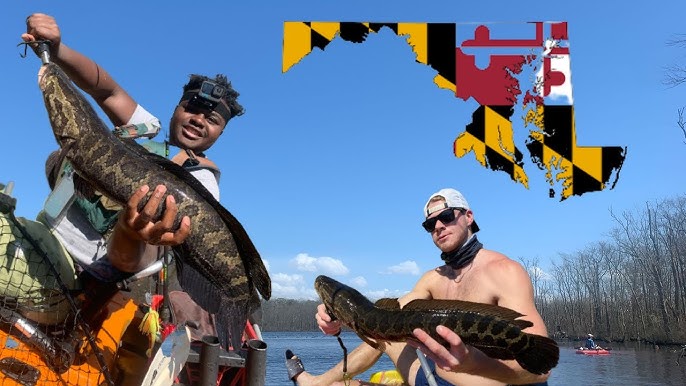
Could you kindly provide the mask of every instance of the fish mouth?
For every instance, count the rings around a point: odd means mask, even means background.
[[[315,280],[314,286],[317,293],[321,296],[323,292],[325,289],[326,283],[328,278],[326,276],[320,275]]]
[[[334,280],[324,275],[320,275],[315,279],[315,283],[314,287],[320,298],[324,303],[328,306],[336,290],[340,285]]]
[[[337,320],[334,304],[335,303],[334,298],[343,285],[335,280],[324,275],[320,275],[315,280],[315,289],[326,309],[327,315],[328,313],[333,320]]]
[[[43,65],[39,68],[38,75],[38,85],[41,90],[44,91],[45,87],[45,80],[46,76],[50,73],[48,67],[52,67],[49,65]]]

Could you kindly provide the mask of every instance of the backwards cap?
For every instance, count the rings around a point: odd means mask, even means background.
[[[433,213],[448,208],[463,208],[469,210],[471,210],[467,201],[463,195],[457,190],[450,188],[442,189],[431,195],[424,206],[423,214],[426,218]],[[472,221],[471,228],[472,232],[475,233],[480,229],[475,221]],[[435,202],[430,202],[436,197],[444,198],[445,203]]]

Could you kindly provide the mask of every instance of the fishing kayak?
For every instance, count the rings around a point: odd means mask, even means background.
[[[375,384],[379,384],[391,386],[392,385],[403,385],[404,383],[403,378],[397,370],[388,370],[384,371],[380,371],[372,374],[369,381]]]
[[[605,349],[577,349],[575,354],[590,355],[610,355],[610,351],[609,351]]]

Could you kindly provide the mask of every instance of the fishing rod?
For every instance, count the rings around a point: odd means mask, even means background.
[[[437,382],[431,370],[428,362],[424,354],[420,349],[416,349],[416,353],[419,360],[421,369],[424,373],[428,382],[429,386],[437,386]]]

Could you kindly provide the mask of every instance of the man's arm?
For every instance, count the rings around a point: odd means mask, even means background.
[[[93,97],[115,126],[120,126],[126,124],[134,113],[137,103],[107,72],[91,59],[67,46],[61,42],[61,34],[55,19],[51,16],[39,13],[35,13],[27,18],[27,32],[20,37],[26,42],[30,42],[38,40],[49,40],[51,44],[51,60],[58,64],[78,87]]]
[[[364,341],[360,345],[348,354],[347,363],[347,373],[351,378],[362,373],[375,364],[382,354],[382,352],[372,347]],[[334,382],[343,380],[343,363],[342,361],[321,375],[314,376],[308,373],[302,373],[297,379],[299,385],[313,386],[318,385],[329,385]],[[319,304],[317,310],[315,317],[319,327],[326,335],[335,335],[341,332],[341,322],[338,320],[332,320],[331,316],[326,312],[326,308],[324,304]]]
[[[433,339],[424,331],[418,329],[413,332],[419,342],[409,342],[412,346],[417,347],[434,360],[438,366],[448,371],[467,373],[514,384],[545,382],[551,373],[540,375],[533,374],[525,370],[514,360],[498,360],[487,356],[477,349],[463,343],[459,336],[449,329],[443,326],[439,326],[436,331],[451,345],[448,350]],[[547,336],[547,332],[544,324],[534,305],[533,290],[529,276],[521,265],[509,259],[505,259],[494,263],[494,267],[489,267],[490,280],[500,284],[496,288],[497,305],[513,309],[525,315],[521,318],[532,322],[533,326],[523,330],[529,333]]]
[[[377,350],[364,342],[352,351],[348,353],[347,360],[347,371],[344,375],[343,360],[324,373],[316,376],[304,371],[295,378],[299,386],[328,386],[335,382],[344,381],[345,375],[349,379],[366,371],[373,366],[383,353]]]

